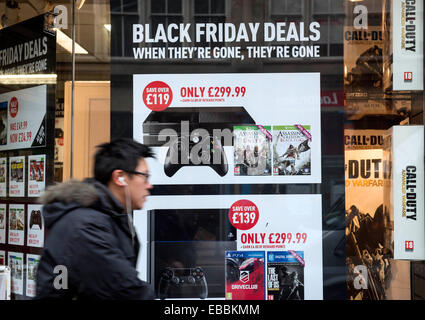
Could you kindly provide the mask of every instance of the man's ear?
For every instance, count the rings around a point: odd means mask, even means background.
[[[113,183],[114,184],[118,186],[127,186],[124,175],[125,173],[123,170],[117,169],[113,171],[111,175],[111,179]]]

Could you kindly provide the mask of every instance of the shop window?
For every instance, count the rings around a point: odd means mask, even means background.
[[[303,9],[304,5],[303,1],[295,0],[272,0],[271,3],[271,12],[274,14],[282,15],[295,14],[301,14]]]
[[[271,0],[269,4],[270,16],[270,20],[276,22],[304,22],[308,20],[308,16],[311,16],[310,20],[319,22],[321,27],[321,35],[319,43],[321,55],[322,57],[331,56],[343,57],[343,41],[342,36],[344,16],[343,2],[335,0],[321,0],[305,1],[283,0]]]
[[[319,22],[321,26],[321,36],[320,40],[321,56],[343,56],[343,41],[342,37],[343,31],[344,15],[343,2],[334,0],[314,0],[312,3],[312,16],[313,20]]]
[[[195,23],[213,23],[217,24],[226,22],[226,18],[225,1],[223,0],[210,0],[206,1],[202,0],[194,0],[194,17]],[[216,42],[213,44],[204,42],[200,42],[200,45],[205,46],[210,46],[212,47],[216,46],[220,47],[226,45],[221,42]]]
[[[138,1],[111,0],[111,22],[114,27],[111,31],[112,38],[116,39],[120,39],[120,41],[111,42],[112,49],[111,51],[116,56],[122,57],[123,56],[129,57],[133,56],[132,49],[127,44],[131,42],[132,36],[132,24],[138,23],[139,19],[138,10]]]
[[[183,4],[181,0],[150,0],[150,19],[152,27],[151,34],[153,37],[157,31],[158,25],[163,25],[165,29],[171,24],[178,24],[183,23]],[[165,46],[180,46],[182,44],[179,42],[173,43],[168,41]],[[161,42],[156,44],[152,44],[152,46],[164,46],[164,44]]]

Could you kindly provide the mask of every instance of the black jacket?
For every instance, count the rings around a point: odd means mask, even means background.
[[[48,231],[37,273],[36,299],[52,298],[73,299],[154,299],[153,292],[151,286],[138,278],[136,270],[137,259],[140,246],[136,236],[133,247],[127,216],[121,204],[115,199],[106,186],[94,180],[90,179],[83,182],[73,180],[48,188],[40,201],[44,204],[42,212],[45,224]],[[66,266],[67,280],[63,280],[65,275],[64,268]],[[68,289],[62,289],[67,285]]]

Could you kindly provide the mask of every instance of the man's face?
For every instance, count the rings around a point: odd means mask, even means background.
[[[140,174],[134,173],[129,175],[127,182],[130,195],[131,203],[133,210],[138,210],[142,208],[146,200],[147,196],[150,196],[150,191],[153,187],[145,176]],[[141,172],[147,174],[149,174],[148,166],[145,159],[140,159],[136,168],[134,172]]]

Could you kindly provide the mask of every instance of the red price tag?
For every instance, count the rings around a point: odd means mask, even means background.
[[[232,205],[229,210],[229,218],[230,222],[236,229],[243,230],[248,230],[252,228],[257,224],[259,217],[259,212],[257,206],[252,202],[248,200],[239,200]]]
[[[161,81],[155,81],[148,84],[145,88],[143,92],[143,100],[145,105],[150,109],[154,111],[162,111],[166,109],[171,104],[173,96],[171,88],[165,83]]]

